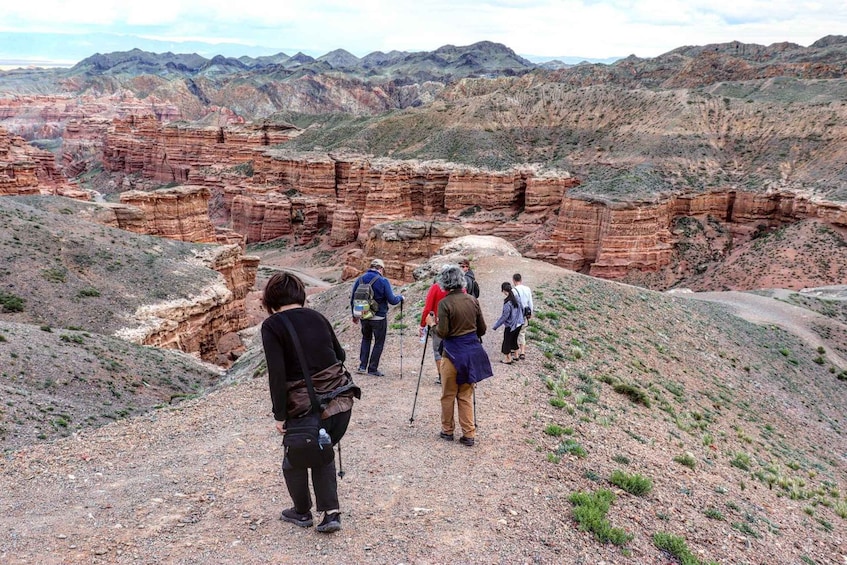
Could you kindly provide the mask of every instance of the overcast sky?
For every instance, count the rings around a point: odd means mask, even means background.
[[[22,32],[64,34],[64,42],[30,41],[33,45],[18,45],[19,56],[38,53],[53,60],[72,57],[78,47],[91,53],[120,50],[103,44],[101,33],[116,34],[115,43],[130,49],[136,37],[171,42],[174,52],[190,52],[179,48],[182,42],[245,45],[244,55],[303,52],[315,57],[340,47],[360,57],[374,51],[430,51],[447,44],[467,45],[484,40],[502,43],[521,55],[542,57],[575,56],[598,59],[631,55],[650,58],[684,45],[701,45],[731,41],[764,44],[787,41],[807,46],[827,34],[847,34],[847,0],[320,0],[4,0],[0,15],[0,41],[5,34],[7,46]],[[0,45],[0,58],[15,55],[5,52]],[[224,54],[237,55],[231,46]]]

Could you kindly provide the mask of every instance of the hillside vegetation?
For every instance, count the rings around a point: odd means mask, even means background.
[[[204,246],[133,234],[82,219],[97,207],[67,199],[48,197],[0,197],[0,377],[4,401],[0,409],[0,444],[5,449],[20,447],[34,441],[66,436],[85,427],[102,425],[110,420],[146,411],[151,407],[201,392],[220,378],[220,371],[178,353],[137,346],[112,336],[120,329],[139,325],[133,315],[139,306],[193,295],[219,279],[219,274],[200,265],[194,254]]]

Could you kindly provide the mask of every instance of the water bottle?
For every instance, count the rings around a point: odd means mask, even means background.
[[[322,450],[324,446],[331,446],[332,442],[331,438],[324,428],[320,428],[319,433],[319,445]]]
[[[428,331],[428,327],[426,325],[425,327],[421,329],[420,342],[421,343],[425,343],[426,341]]]

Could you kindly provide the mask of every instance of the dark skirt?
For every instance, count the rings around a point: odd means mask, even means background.
[[[517,342],[522,326],[517,326],[514,330],[510,330],[508,326],[504,326],[504,332],[503,341],[501,349],[501,353],[507,356],[510,352],[519,350]]]

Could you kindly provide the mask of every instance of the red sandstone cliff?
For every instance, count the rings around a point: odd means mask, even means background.
[[[78,190],[69,184],[57,166],[55,157],[51,152],[39,149],[29,144],[22,137],[9,133],[5,128],[0,128],[0,195],[33,194],[58,194],[88,200],[88,194]]]

